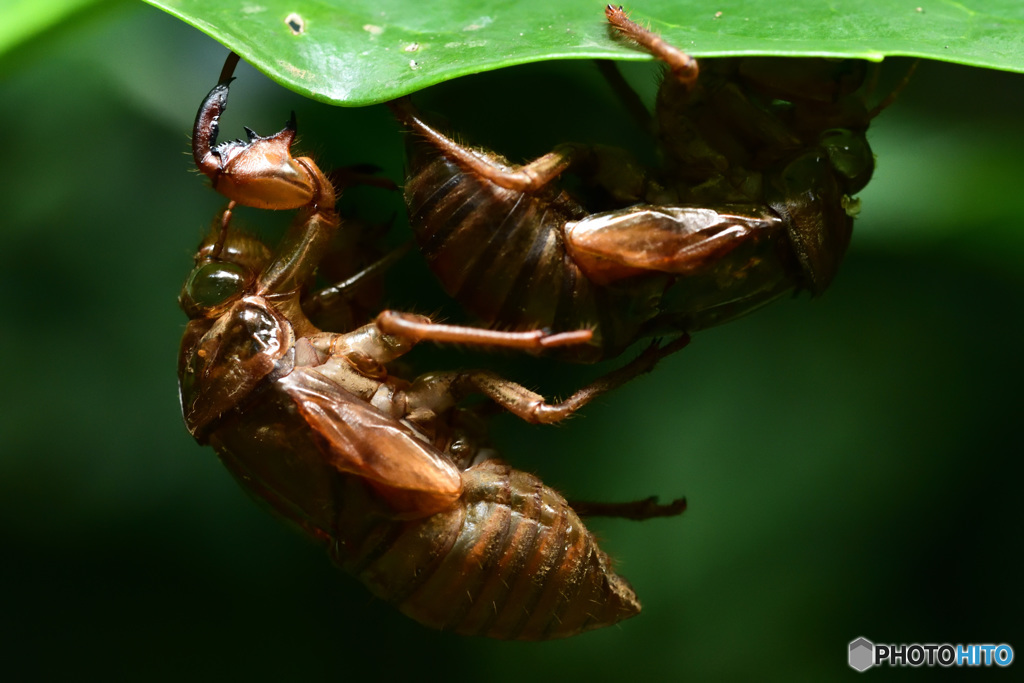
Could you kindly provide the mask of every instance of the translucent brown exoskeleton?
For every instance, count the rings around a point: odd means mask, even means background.
[[[517,166],[492,151],[464,147],[426,122],[407,98],[391,104],[396,116],[410,130],[406,198],[412,228],[423,253],[446,291],[486,323],[505,329],[594,329],[592,343],[564,349],[561,356],[587,362],[617,354],[639,337],[706,328],[741,316],[784,294],[804,290],[819,295],[831,282],[849,243],[859,192],[873,175],[874,159],[865,135],[870,122],[892,98],[869,110],[866,102],[871,90],[866,63],[853,60],[734,58],[697,61],[627,18],[621,7],[606,8],[609,31],[662,60],[666,71],[652,118],[611,63],[600,63],[601,69],[638,119],[651,130],[662,158],[659,168],[645,168],[623,149],[591,144],[564,144],[529,163]],[[581,182],[572,185],[561,182],[568,175]]]
[[[573,506],[535,476],[509,468],[487,445],[479,414],[459,405],[465,395],[482,394],[525,420],[536,422],[560,421],[596,396],[650,369],[661,358],[686,344],[685,336],[667,346],[654,345],[632,362],[555,405],[521,386],[484,370],[433,372],[408,381],[389,372],[388,364],[425,339],[532,349],[585,342],[590,332],[557,336],[541,332],[505,333],[435,324],[423,316],[383,311],[374,321],[347,331],[325,332],[312,323],[306,311],[314,303],[331,307],[344,299],[335,288],[312,292],[313,278],[336,232],[347,229],[335,214],[333,185],[310,159],[290,155],[294,124],[269,139],[250,133],[250,142],[216,146],[216,123],[226,104],[231,68],[200,107],[194,138],[196,162],[231,201],[267,208],[300,209],[281,244],[274,250],[231,227],[230,208],[224,211],[200,247],[179,301],[190,320],[182,341],[178,366],[182,412],[190,433],[202,444],[210,444],[243,487],[325,546],[336,563],[362,580],[373,593],[427,626],[487,637],[532,640],[563,637],[612,624],[636,614],[641,607],[628,583],[616,574],[579,515],[598,514],[642,519],[682,513],[685,500],[661,506],[654,500]],[[371,267],[349,279],[377,274]]]

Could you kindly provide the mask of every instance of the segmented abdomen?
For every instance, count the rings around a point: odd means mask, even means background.
[[[505,639],[538,640],[564,637],[615,623],[638,613],[641,607],[628,583],[611,570],[609,560],[574,511],[560,495],[533,476],[493,459],[463,472],[464,493],[456,507],[425,519],[403,522],[381,519],[372,524],[360,513],[358,519],[340,520],[339,537],[345,539],[335,545],[335,561],[358,577],[378,596],[396,604],[404,613],[426,625],[463,634]]]
[[[557,198],[505,189],[488,180],[466,172],[424,141],[412,141],[409,157],[411,168],[404,192],[412,228],[429,265],[449,294],[487,323],[499,323],[503,328],[520,329],[549,328],[558,331],[578,328],[580,321],[600,321],[608,306],[602,303],[603,292],[589,281],[565,251],[562,229],[566,221],[581,218],[585,215]]]
[[[491,459],[462,471],[463,494],[450,508],[431,516],[406,520],[396,519],[393,509],[359,477],[339,472],[324,455],[306,422],[297,418],[292,398],[279,391],[265,391],[260,398],[222,416],[209,438],[227,468],[247,491],[327,546],[334,562],[364,582],[372,592],[428,627],[493,638],[535,640],[564,637],[617,622],[637,614],[641,608],[629,584],[611,570],[610,562],[567,501],[537,478]]]

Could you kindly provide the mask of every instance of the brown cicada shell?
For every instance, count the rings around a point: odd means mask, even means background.
[[[231,228],[229,207],[200,248],[179,300],[190,321],[182,341],[179,365],[181,405],[187,428],[200,443],[211,445],[240,484],[327,547],[335,562],[365,583],[373,593],[427,626],[469,635],[530,640],[565,637],[635,616],[641,607],[628,583],[618,576],[573,507],[534,476],[510,468],[487,448],[477,419],[457,404],[468,394],[481,393],[523,418],[535,422],[560,421],[595,396],[653,367],[660,358],[685,344],[685,338],[665,347],[654,345],[634,362],[553,406],[525,388],[486,371],[436,372],[407,381],[390,373],[387,365],[424,339],[536,349],[588,340],[588,331],[553,336],[542,332],[504,333],[438,325],[423,317],[384,311],[375,321],[346,332],[326,332],[314,325],[306,313],[315,301],[320,309],[339,298],[311,291],[313,277],[340,225],[331,184],[310,159],[290,155],[295,121],[275,136],[216,145],[217,120],[226,105],[230,67],[199,109],[194,137],[196,164],[232,202],[265,208],[299,208],[299,213],[276,251]],[[663,507],[652,501],[591,506],[589,512],[640,518],[682,513],[684,500]]]
[[[594,329],[592,343],[561,350],[568,360],[591,361],[618,354],[639,337],[705,328],[739,317],[787,293],[804,290],[820,295],[833,279],[849,242],[859,193],[873,174],[874,160],[865,135],[870,121],[883,107],[867,108],[866,63],[851,60],[738,58],[697,61],[627,18],[621,7],[607,7],[610,32],[659,58],[667,66],[652,118],[611,63],[600,63],[603,73],[654,136],[664,161],[658,169],[645,168],[624,150],[600,145],[564,144],[532,162],[516,166],[492,151],[466,148],[426,123],[407,98],[392,104],[397,117],[409,130],[409,176],[404,190],[411,224],[424,255],[447,292],[485,322],[506,329]],[[574,175],[576,186],[561,182]]]

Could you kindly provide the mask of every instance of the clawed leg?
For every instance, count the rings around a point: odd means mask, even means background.
[[[673,78],[684,86],[690,87],[696,82],[699,72],[697,61],[681,50],[670,45],[656,34],[630,20],[621,6],[607,5],[605,12],[611,29],[617,36],[636,43],[666,65]]]
[[[483,394],[527,422],[548,424],[563,421],[595,398],[616,388],[636,377],[651,371],[661,359],[684,348],[689,342],[689,336],[685,334],[663,347],[656,340],[639,356],[623,367],[611,372],[577,391],[564,401],[554,404],[547,403],[544,397],[518,384],[502,378],[491,372],[479,370],[461,373],[451,390],[458,396],[474,393]]]
[[[384,333],[400,336],[415,342],[424,341],[513,348],[536,351],[557,347],[587,343],[592,337],[592,330],[581,330],[552,334],[542,330],[536,330],[521,332],[508,332],[469,327],[447,325],[435,323],[422,316],[387,310],[380,313],[376,320],[377,327]]]
[[[393,112],[398,119],[415,133],[425,138],[448,158],[469,172],[486,179],[506,189],[529,193],[539,192],[568,169],[584,161],[589,151],[586,146],[570,144],[561,145],[551,152],[527,164],[512,168],[500,163],[495,155],[484,154],[463,146],[430,126],[422,120],[407,97],[390,103]]]
[[[569,501],[569,506],[582,517],[593,516],[614,517],[640,521],[658,517],[680,516],[687,508],[687,498],[679,498],[668,504],[659,504],[656,495],[642,500],[620,503],[589,502],[581,501]]]
[[[282,131],[265,138],[246,128],[248,141],[235,140],[217,143],[220,117],[227,107],[229,87],[239,57],[232,52],[227,59],[218,84],[211,90],[201,104],[194,123],[192,141],[193,158],[198,169],[209,177],[214,188],[228,199],[245,206],[277,210],[289,210],[307,206],[328,210],[333,208],[335,200],[334,188],[313,161],[307,157],[292,157],[291,146],[297,133],[294,112]]]
[[[463,146],[423,122],[407,97],[389,104],[397,118],[414,132],[424,138],[445,157],[469,173],[508,190],[530,194],[540,193],[565,173],[569,171],[591,185],[602,188],[617,201],[625,204],[634,203],[642,198],[648,184],[647,171],[628,151],[613,146],[567,143],[559,145],[551,152],[523,165],[513,166],[496,154]]]
[[[472,394],[482,394],[526,422],[548,424],[564,420],[595,398],[624,384],[635,377],[648,372],[663,358],[685,347],[690,339],[685,334],[663,347],[656,340],[639,356],[628,364],[608,374],[576,392],[566,400],[559,403],[548,403],[544,397],[518,384],[487,370],[476,370],[461,372],[435,373],[418,378],[406,392],[410,413],[425,409],[437,414],[450,408],[452,403]]]

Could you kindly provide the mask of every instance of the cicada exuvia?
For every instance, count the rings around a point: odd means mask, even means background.
[[[327,547],[334,561],[366,584],[373,593],[425,625],[469,635],[531,640],[562,637],[616,623],[641,609],[629,584],[616,574],[577,512],[640,518],[681,514],[685,500],[659,506],[655,500],[574,507],[535,476],[510,468],[487,445],[480,415],[459,403],[467,394],[482,394],[525,420],[550,423],[567,417],[592,398],[653,367],[659,359],[686,344],[685,336],[666,346],[654,345],[632,362],[557,404],[486,370],[432,372],[407,381],[387,367],[423,339],[533,349],[587,342],[589,330],[553,335],[540,331],[509,333],[435,324],[426,317],[385,311],[366,324],[339,332],[324,331],[312,322],[308,310],[345,304],[336,287],[314,290],[314,276],[336,233],[347,228],[336,214],[334,185],[309,157],[293,157],[294,119],[275,136],[216,144],[219,117],[227,102],[232,63],[198,110],[193,139],[196,164],[233,203],[220,216],[199,249],[179,301],[190,320],[182,342],[178,366],[182,410],[188,430],[200,443],[212,445],[240,485]],[[298,209],[298,215],[275,251],[231,226],[235,203],[271,209]],[[360,273],[373,278],[379,271],[371,266]]]
[[[655,168],[640,163],[626,150],[606,145],[567,143],[526,164],[516,165],[491,150],[465,147],[426,122],[407,98],[393,103],[393,111],[410,132],[405,196],[413,230],[431,268],[447,292],[487,324],[506,329],[593,329],[592,342],[561,351],[570,360],[592,361],[618,354],[640,337],[706,328],[739,317],[787,293],[804,290],[818,296],[831,283],[847,248],[859,202],[854,197],[870,181],[875,161],[865,136],[870,122],[892,98],[870,108],[871,81],[867,63],[855,60],[736,58],[698,61],[629,19],[619,6],[605,10],[611,33],[651,53],[666,66],[651,117],[611,63],[601,63],[601,70],[654,138],[662,161]]]

